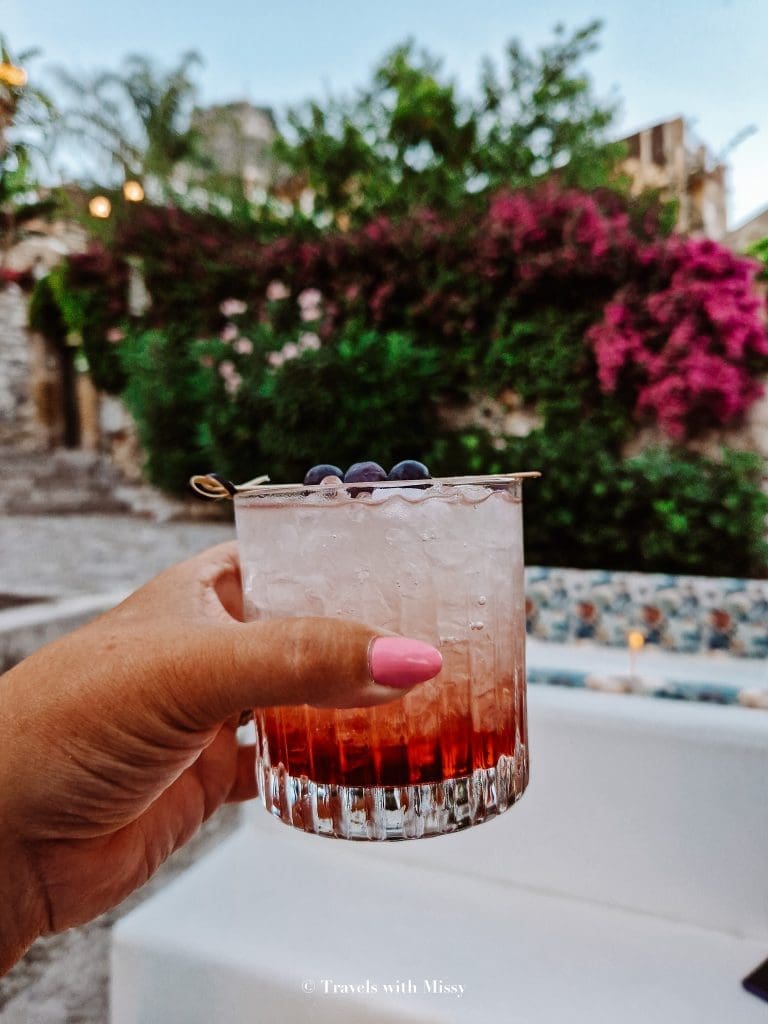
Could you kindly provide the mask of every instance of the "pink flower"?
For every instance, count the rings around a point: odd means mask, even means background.
[[[123,330],[117,327],[113,327],[108,330],[106,334],[106,340],[111,343],[114,344],[118,343],[124,339],[125,335]]]
[[[298,296],[297,301],[301,308],[305,308],[307,306],[318,306],[322,299],[322,294],[316,287],[303,290]]]
[[[239,390],[242,384],[242,379],[241,375],[235,372],[235,373],[228,377],[225,382],[225,389],[228,394],[234,396]]]
[[[220,333],[220,339],[226,343],[232,342],[238,337],[239,333],[237,326],[231,323],[227,323]]]
[[[283,360],[286,361],[296,358],[301,354],[299,347],[296,343],[288,342],[283,347],[282,352]]]
[[[290,294],[289,290],[284,283],[278,280],[273,280],[268,284],[266,291],[266,297],[268,301],[280,301],[288,298]]]
[[[219,365],[219,373],[222,378],[226,380],[237,374],[235,364],[230,360],[224,360]]]
[[[236,353],[242,355],[250,355],[253,351],[253,343],[248,338],[240,337],[234,343],[233,348]]]
[[[299,347],[302,351],[311,350],[319,350],[321,347],[321,342],[319,336],[313,332],[302,332],[299,336]]]
[[[369,303],[370,309],[375,319],[380,319],[384,312],[387,302],[394,291],[394,287],[392,283],[388,281],[379,285],[372,296]]]
[[[310,288],[305,290],[300,293],[297,299],[300,309],[300,316],[302,321],[307,322],[317,320],[321,316],[322,310],[321,306],[322,294],[318,289]]]
[[[219,309],[222,315],[226,317],[231,317],[240,315],[246,312],[247,308],[247,304],[243,301],[235,298],[227,298],[220,303]]]
[[[283,365],[284,359],[283,352],[273,351],[267,354],[267,363],[274,368],[278,368]]]
[[[762,392],[755,376],[758,359],[768,355],[768,338],[753,288],[753,267],[747,262],[711,240],[688,240],[674,237],[649,244],[639,254],[640,264],[653,270],[652,287],[641,280],[622,289],[620,301],[606,303],[601,321],[590,328],[585,337],[595,352],[600,385],[605,392],[615,391],[620,382],[634,393],[635,413],[653,420],[669,435],[677,440],[706,428],[724,426],[738,419]]]

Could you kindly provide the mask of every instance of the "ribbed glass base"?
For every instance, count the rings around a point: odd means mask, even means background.
[[[316,783],[304,776],[291,777],[282,766],[258,765],[261,793],[266,809],[287,824],[311,833],[337,838],[360,840],[391,840],[414,839],[451,833],[483,822],[498,815],[513,805],[525,790],[528,779],[528,751],[521,746],[515,758],[502,755],[495,768],[476,770],[473,774],[437,783],[402,786],[353,787]]]

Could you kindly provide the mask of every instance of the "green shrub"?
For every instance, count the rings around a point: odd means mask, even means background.
[[[437,476],[540,468],[545,477],[526,488],[528,562],[614,569],[764,575],[768,568],[758,459],[726,452],[716,461],[690,455],[678,444],[626,461],[621,454],[640,426],[655,420],[640,413],[646,352],[667,339],[660,326],[680,244],[666,241],[650,208],[638,219],[633,203],[613,193],[560,192],[551,185],[536,191],[495,196],[482,217],[447,220],[424,210],[399,222],[378,220],[357,231],[305,238],[290,235],[263,245],[239,229],[177,211],[143,208],[115,239],[113,252],[74,257],[50,289],[68,329],[81,331],[98,385],[121,388],[138,424],[150,480],[168,491],[184,491],[192,473],[215,470],[238,482],[265,472],[275,481],[295,481],[318,460],[346,464],[368,457],[387,465],[406,457],[422,458]],[[704,277],[675,288],[671,322],[698,323],[717,359],[709,376],[719,387],[733,370],[753,401],[766,359],[754,357],[767,343],[751,284],[753,267],[712,243],[684,250]],[[498,417],[452,428],[440,413],[479,394],[507,402],[510,394],[543,425],[524,438],[509,436]],[[653,332],[622,330],[620,371],[607,384],[598,369],[611,366],[619,306],[630,295],[632,309],[653,311]],[[128,260],[140,261],[153,302],[141,317],[130,316],[125,301]],[[684,418],[691,435],[720,423],[718,410],[697,399],[696,415]],[[744,328],[756,342],[747,353],[729,335]],[[671,342],[665,355],[671,370],[659,383],[680,378]],[[726,417],[736,422],[744,401]]]
[[[762,460],[754,454],[723,449],[720,462],[677,449],[657,448],[625,461],[603,446],[603,430],[587,421],[566,435],[541,430],[508,445],[507,458],[520,468],[538,467],[544,475],[525,489],[525,530],[526,558],[529,563],[591,568],[749,577],[766,575],[768,551],[765,538],[768,498],[760,488]]]
[[[197,361],[187,344],[160,331],[145,331],[128,336],[120,347],[121,362],[128,381],[123,397],[137,424],[139,439],[146,454],[145,472],[150,480],[170,493],[185,493],[191,474],[216,469],[210,463],[210,451],[205,442],[205,417],[214,397],[204,376],[199,373]]]
[[[762,459],[754,454],[723,449],[721,462],[692,455],[673,455],[663,450],[649,450],[626,464],[634,480],[634,491],[640,496],[647,515],[639,541],[638,566],[664,567],[665,571],[674,571],[720,576],[765,576],[768,553],[766,541],[766,517],[768,513],[768,498],[761,489]]]
[[[274,368],[267,359],[292,344],[263,327],[246,333],[252,350],[241,356],[219,339],[200,340],[191,346],[159,331],[141,332],[126,339],[121,346],[124,368],[130,383],[123,395],[139,426],[140,439],[148,455],[146,471],[152,482],[169,491],[184,489],[191,474],[212,469],[236,481],[266,473],[275,481],[297,480],[317,461],[332,461],[345,465],[371,457],[388,466],[435,443],[441,435],[434,389],[440,377],[440,354],[435,348],[417,348],[408,336],[396,333],[380,334],[350,325],[334,346],[303,350]]]

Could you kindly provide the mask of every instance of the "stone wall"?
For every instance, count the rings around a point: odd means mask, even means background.
[[[751,406],[738,427],[711,431],[701,437],[687,443],[686,447],[691,451],[714,459],[718,458],[723,447],[754,452],[764,460],[764,488],[768,493],[768,376],[761,381],[765,394]],[[625,457],[633,457],[649,447],[666,445],[670,442],[659,429],[650,427],[639,431],[625,447],[623,453]]]
[[[27,295],[16,285],[12,284],[0,289],[0,444],[11,444],[29,447],[36,446],[36,418],[31,386],[32,374],[32,356],[27,329]]]
[[[532,408],[523,404],[519,396],[511,389],[506,389],[496,398],[475,393],[467,405],[444,404],[440,410],[441,420],[449,429],[486,429],[500,451],[505,448],[505,437],[524,436],[543,425],[543,420]],[[723,447],[757,453],[765,462],[764,477],[765,489],[768,493],[768,376],[762,382],[765,394],[752,405],[739,425],[729,429],[714,430],[701,437],[687,443],[688,450],[718,460]],[[622,453],[626,459],[633,457],[650,447],[664,447],[669,445],[669,438],[657,427],[647,427],[638,431],[625,446]]]
[[[94,451],[97,446],[88,430],[88,406],[82,401],[81,394],[89,382],[71,378],[76,394],[68,397],[66,363],[70,363],[69,372],[73,374],[71,355],[28,326],[28,295],[15,284],[0,288],[0,445],[28,451],[44,451],[66,446],[82,446]]]
[[[738,253],[744,253],[752,245],[768,237],[768,206],[748,220],[730,231],[724,240],[725,244]]]
[[[690,127],[683,118],[678,117],[646,128],[622,140],[627,145],[627,155],[622,168],[630,176],[633,194],[639,194],[647,188],[659,189],[665,197],[674,199],[678,202],[677,231],[722,240],[727,230],[726,195],[726,168],[710,155],[705,146],[696,144],[691,136]]]
[[[78,443],[77,398],[69,393],[77,384],[73,375],[72,354],[28,328],[28,294],[14,283],[0,285],[0,445],[29,450],[42,450]],[[63,221],[52,223],[42,220],[35,220],[25,224],[25,234],[0,254],[0,264],[7,270],[36,277],[47,273],[68,254],[85,249],[88,240],[86,232],[80,226]]]

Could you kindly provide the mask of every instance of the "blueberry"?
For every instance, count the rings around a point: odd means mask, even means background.
[[[356,463],[349,467],[343,477],[344,483],[371,482],[379,482],[387,479],[386,471],[378,464],[372,461],[365,461]]]
[[[319,485],[323,479],[329,476],[333,476],[338,477],[340,481],[344,476],[343,472],[339,467],[329,464],[319,464],[312,467],[306,474],[303,481],[303,486],[310,486]]]
[[[431,479],[431,475],[427,467],[421,462],[414,460],[404,460],[395,465],[390,471],[387,479],[391,481],[404,481],[426,479]]]

